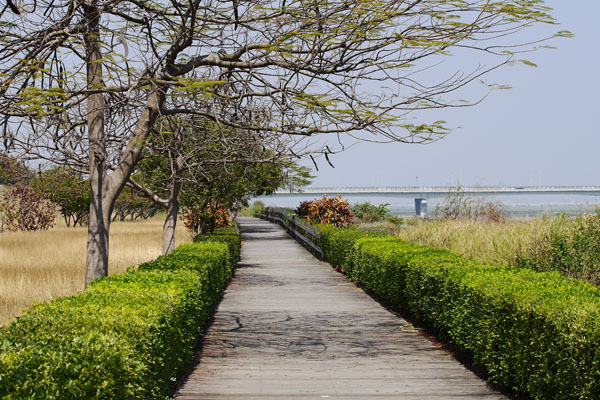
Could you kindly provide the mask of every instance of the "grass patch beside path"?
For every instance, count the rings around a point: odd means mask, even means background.
[[[383,231],[409,242],[434,248],[447,250],[465,257],[490,263],[532,269],[536,271],[557,272],[566,277],[584,280],[596,285],[600,285],[600,213],[596,212],[573,218],[563,215],[525,220],[510,220],[502,223],[468,220],[410,220],[409,226],[398,228],[384,224],[374,225],[363,225],[359,228],[373,231]]]
[[[87,237],[87,227],[68,228],[63,225],[47,231],[27,232],[4,232],[0,234],[0,326],[7,324],[11,318],[20,315],[23,309],[35,302],[44,302],[58,297],[70,295],[82,290],[85,273],[85,252]],[[110,241],[110,255],[109,274],[124,272],[129,267],[155,258],[161,254],[163,216],[158,216],[144,221],[115,222],[111,224]],[[177,244],[191,241],[191,237],[182,224],[178,224],[176,235]]]
[[[465,257],[496,264],[517,266],[519,257],[527,257],[545,244],[551,231],[561,230],[565,232],[572,228],[573,222],[567,219],[559,221],[554,218],[540,218],[517,220],[508,220],[504,223],[497,223],[474,220],[450,219],[446,220],[420,219],[409,219],[408,224],[400,227],[390,223],[384,222],[358,225],[358,229],[374,232],[384,232],[390,235],[399,237],[408,242],[435,248],[447,250]]]
[[[517,257],[527,254],[541,242],[549,233],[552,226],[552,218],[536,218],[528,220],[511,220],[500,224],[491,222],[467,220],[429,220],[423,221],[417,220],[415,224],[402,229],[397,229],[395,235],[409,242],[436,248],[448,250],[466,257],[497,264],[510,265],[516,265]]]

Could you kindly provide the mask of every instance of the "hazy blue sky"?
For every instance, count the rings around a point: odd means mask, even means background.
[[[545,2],[556,10],[554,14],[561,24],[556,30],[567,29],[576,35],[570,39],[558,39],[552,43],[559,49],[535,52],[524,57],[538,64],[537,68],[519,66],[504,68],[485,79],[492,82],[509,84],[513,89],[495,92],[482,104],[472,108],[439,112],[439,118],[448,121],[449,126],[460,126],[443,140],[427,145],[401,144],[374,144],[362,143],[333,157],[335,170],[321,162],[313,186],[413,186],[418,178],[418,186],[455,185],[457,181],[464,185],[600,185],[600,139],[597,118],[600,114],[600,22],[600,0],[553,0]]]

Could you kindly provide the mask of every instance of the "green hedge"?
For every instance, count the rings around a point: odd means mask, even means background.
[[[353,248],[346,252],[347,245],[328,239],[336,235],[327,234],[322,246],[333,245],[323,250],[333,260],[348,260],[350,277],[387,302],[408,310],[418,318],[432,325],[449,337],[459,348],[472,354],[475,363],[486,368],[491,380],[538,399],[600,399],[600,294],[597,287],[553,273],[545,273],[487,264],[466,259],[446,251],[410,244],[396,238],[362,238],[354,240]]]
[[[357,229],[349,228],[337,228],[330,225],[320,224],[316,226],[320,231],[319,245],[323,252],[323,259],[330,263],[334,267],[338,266],[346,270],[350,271],[352,266],[348,263],[351,250],[358,239],[369,237],[380,237],[385,235],[381,233],[365,232]]]
[[[194,238],[194,242],[224,242],[228,245],[230,258],[230,264],[235,265],[239,259],[240,255],[241,240],[239,235],[237,235],[233,227],[228,228],[216,229],[213,234],[206,234],[198,235]]]
[[[0,399],[64,399],[68,398],[129,399],[165,398],[171,391],[173,380],[187,367],[193,356],[195,344],[232,273],[227,245],[223,243],[199,243],[179,246],[173,253],[142,265],[138,269],[94,281],[87,290],[78,294],[34,306],[6,327],[0,329]]]

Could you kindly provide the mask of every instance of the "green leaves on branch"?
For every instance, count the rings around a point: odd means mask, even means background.
[[[66,110],[65,103],[69,97],[64,89],[55,87],[47,89],[43,89],[35,87],[29,87],[22,90],[18,95],[20,101],[16,102],[15,106],[19,107],[23,112],[35,118],[39,118],[60,113]]]
[[[90,195],[90,184],[88,179],[83,177],[81,174],[67,167],[58,167],[44,171],[36,181],[35,186],[37,190],[47,194],[50,200],[59,207],[60,212],[64,219],[67,226],[72,226],[82,225],[89,211]]]

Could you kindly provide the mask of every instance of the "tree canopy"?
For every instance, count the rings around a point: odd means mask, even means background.
[[[36,180],[35,185],[36,189],[47,194],[51,202],[57,205],[62,216],[67,226],[72,226],[82,225],[89,211],[90,195],[90,189],[86,178],[80,173],[68,167],[62,166],[58,166],[42,172]]]
[[[297,156],[318,153],[326,155],[344,147],[343,136],[372,140],[418,142],[434,140],[447,132],[443,121],[414,122],[406,117],[413,111],[476,104],[480,98],[461,103],[450,95],[494,69],[517,59],[516,54],[534,49],[538,43],[524,43],[517,33],[537,23],[555,23],[542,0],[363,0],[233,1],[207,0],[140,2],[133,0],[37,0],[2,9],[0,17],[0,127],[3,148],[15,154],[73,165],[89,173],[91,186],[86,283],[107,273],[110,215],[117,198],[140,159],[153,127],[162,116],[193,114],[225,127],[265,136],[273,133],[286,140],[291,153]],[[478,53],[490,63],[465,70],[439,70],[440,62],[454,51]],[[340,144],[336,147],[329,142],[304,140],[316,134],[331,134]],[[188,102],[193,95],[203,98],[201,102]]]

